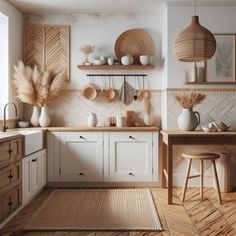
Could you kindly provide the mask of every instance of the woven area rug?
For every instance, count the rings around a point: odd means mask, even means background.
[[[28,230],[32,231],[37,230],[86,230],[108,230],[131,231],[135,230],[156,231],[161,231],[161,226],[152,196],[149,189],[87,189],[85,190],[79,189],[54,190],[47,200],[38,209],[24,228],[24,230]]]

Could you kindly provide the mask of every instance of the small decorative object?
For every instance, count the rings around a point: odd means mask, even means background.
[[[51,119],[50,119],[48,107],[42,107],[41,109],[41,113],[39,119],[39,123],[41,127],[48,127],[50,124]]]
[[[122,116],[126,117],[126,125],[124,126],[131,127],[133,126],[133,121],[132,117],[133,115],[133,111],[122,111]]]
[[[33,105],[33,113],[31,118],[31,122],[33,126],[38,126],[39,122],[39,107],[47,107],[49,103],[56,99],[59,95],[62,89],[66,86],[67,82],[66,81],[65,72],[63,71],[52,77],[48,71],[39,72],[36,66],[33,69],[28,66],[25,67],[22,61],[18,61],[18,66],[14,66],[13,83],[15,86],[18,99],[22,102],[27,103]],[[42,112],[45,113],[46,111]]]
[[[114,65],[115,61],[115,58],[113,57],[109,57],[107,61],[108,63],[108,65]]]
[[[195,62],[192,64],[191,77],[191,82],[197,82],[197,66]]]
[[[225,35],[222,34],[218,35],[216,34],[215,36],[217,44],[216,52],[212,59],[208,61],[205,63],[206,73],[206,81],[213,84],[216,83],[236,83],[235,62],[236,53],[235,48],[236,38],[235,34]]]
[[[145,98],[147,99],[144,99],[144,123],[147,127],[148,126],[152,125],[153,121],[153,118],[151,114],[151,109],[150,98]]]
[[[96,127],[97,123],[97,117],[96,113],[90,112],[88,115],[87,123],[88,127]]]
[[[204,82],[205,82],[205,68],[203,67],[197,67],[197,80],[199,83]]]
[[[138,58],[140,59],[140,63],[143,65],[149,65],[153,63],[153,56],[151,55],[142,55]]]
[[[134,60],[132,56],[128,54],[127,55],[122,57],[121,60],[122,65],[129,65],[133,64]]]
[[[18,123],[18,127],[21,128],[25,128],[29,127],[30,123],[29,121],[19,121]]]
[[[33,111],[31,117],[30,122],[33,127],[38,127],[39,125],[40,110],[40,108],[36,106],[33,106]]]
[[[121,115],[120,115],[116,117],[116,127],[122,128],[120,127],[125,127],[126,121],[126,117]]]
[[[112,116],[108,117],[108,119],[110,128],[111,127],[115,127],[116,125],[116,117],[115,116]]]
[[[84,57],[83,64],[90,62],[88,60],[88,58],[89,54],[93,53],[95,50],[95,46],[94,46],[87,44],[85,45],[84,46],[80,48],[80,51],[84,53]]]
[[[196,14],[196,0],[195,1],[195,8],[194,6],[195,13],[189,26],[179,33],[176,38],[173,45],[173,51],[177,59],[184,62],[195,62],[206,61],[213,57],[214,54],[216,50],[216,41],[214,36],[209,30],[199,24],[199,18]]]
[[[102,64],[106,64],[107,62],[107,60],[105,56],[100,56],[100,60]]]
[[[94,65],[102,65],[104,63],[99,59],[95,59],[93,62]]]
[[[95,87],[92,83],[91,77],[90,79],[90,83],[86,85],[82,88],[82,96],[87,99],[90,100],[94,100],[97,96],[97,91]]]
[[[225,123],[221,122],[212,122],[208,124],[209,129],[210,128],[214,128],[216,131],[220,132],[227,131],[230,127],[231,126],[227,126]]]
[[[178,118],[178,125],[181,130],[189,131],[191,130],[195,130],[196,128],[200,123],[200,115],[198,112],[194,111],[193,112],[193,107],[200,103],[204,100],[206,96],[200,93],[192,93],[189,95],[177,96],[175,97],[178,102],[179,102],[183,109]]]

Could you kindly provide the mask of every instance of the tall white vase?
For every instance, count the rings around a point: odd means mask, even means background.
[[[39,123],[41,127],[48,127],[50,123],[51,120],[49,115],[49,111],[48,107],[42,107],[41,109],[41,113],[39,119]]]
[[[193,109],[183,109],[178,118],[177,122],[180,129],[186,131],[191,131],[196,129],[196,128],[200,123],[200,114],[196,111],[191,110]]]
[[[30,121],[32,126],[34,127],[38,127],[39,125],[40,110],[40,108],[36,106],[33,106],[33,109]]]

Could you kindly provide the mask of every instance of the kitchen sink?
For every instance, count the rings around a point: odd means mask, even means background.
[[[43,149],[43,132],[41,131],[19,131],[23,137],[23,156],[26,156]]]

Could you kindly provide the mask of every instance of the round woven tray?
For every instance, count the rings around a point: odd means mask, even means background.
[[[134,57],[134,64],[140,64],[139,57],[141,55],[154,55],[154,43],[152,39],[149,34],[148,35],[145,31],[138,29],[132,29],[127,31],[126,31],[121,34],[116,41],[115,46],[115,53],[118,59],[121,59],[121,57],[126,55],[129,54]]]

